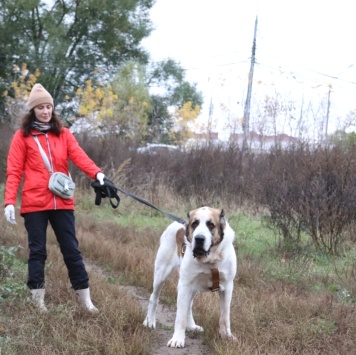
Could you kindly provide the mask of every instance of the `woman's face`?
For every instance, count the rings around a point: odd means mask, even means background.
[[[34,108],[34,112],[37,120],[44,123],[48,123],[51,119],[52,118],[52,114],[53,108],[51,104],[40,104]]]

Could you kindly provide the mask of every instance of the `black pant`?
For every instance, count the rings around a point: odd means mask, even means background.
[[[89,288],[88,284],[89,278],[85,268],[82,256],[78,246],[78,243],[75,232],[75,219],[73,210],[50,210],[23,214],[25,225],[28,235],[29,256],[28,263],[28,280],[27,284],[30,289],[44,288],[45,282],[44,270],[47,256],[46,245],[46,233],[49,220],[53,229],[60,247],[61,252],[68,270],[68,275],[74,290]]]

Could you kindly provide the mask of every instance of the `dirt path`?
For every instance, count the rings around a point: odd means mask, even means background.
[[[211,350],[207,346],[203,344],[203,335],[195,333],[186,333],[185,348],[171,348],[166,346],[173,333],[175,317],[175,307],[172,307],[159,303],[157,308],[156,317],[156,329],[151,331],[155,332],[156,338],[156,343],[153,347],[152,355],[177,355],[175,354],[184,355],[211,355]],[[145,313],[147,310],[149,298],[146,295],[148,290],[134,286],[129,286],[119,285],[119,288],[132,294],[134,298],[138,301]],[[87,270],[90,270],[104,277],[106,273],[98,266],[92,263],[86,263]]]
[[[187,333],[186,336],[185,348],[171,348],[167,347],[167,343],[172,336],[173,332],[175,317],[175,309],[166,305],[159,303],[156,314],[157,324],[156,329],[154,331],[156,335],[156,343],[153,351],[150,355],[173,355],[177,354],[184,355],[188,354],[193,355],[208,355],[212,353],[207,346],[203,344],[203,335],[197,334],[196,333],[192,334]],[[148,298],[144,296],[146,291],[133,286],[121,286],[119,287],[131,293],[139,302],[142,308],[146,311],[148,306]]]

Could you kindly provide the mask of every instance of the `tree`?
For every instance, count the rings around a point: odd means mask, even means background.
[[[122,137],[131,144],[136,145],[140,144],[145,140],[147,128],[148,115],[151,107],[150,102],[149,92],[146,84],[144,66],[137,62],[133,61],[129,61],[123,64],[111,82],[111,83],[105,86],[99,83],[94,83],[88,80],[84,89],[78,89],[77,94],[78,109],[77,110],[77,116],[85,118],[83,123],[85,127],[105,135],[113,135]],[[78,128],[80,131],[80,121]]]
[[[2,92],[10,88],[9,74],[14,64],[21,67],[22,63],[27,63],[29,71],[33,73],[38,69],[41,73],[41,82],[53,96],[57,104],[63,102],[66,96],[74,97],[76,91],[87,79],[109,78],[125,60],[133,58],[143,63],[147,63],[148,55],[140,46],[141,40],[149,35],[152,29],[149,17],[149,9],[154,5],[154,0],[134,0],[126,1],[108,0],[104,1],[88,0],[54,0],[50,2],[38,0],[0,0],[0,41],[1,45],[0,64],[0,88]]]
[[[4,102],[5,106],[5,110],[7,114],[9,119],[7,120],[10,124],[10,126],[14,129],[18,128],[20,122],[19,122],[18,118],[23,114],[26,109],[26,102],[30,93],[32,87],[36,83],[37,79],[40,75],[39,71],[35,71],[35,73],[29,73],[26,65],[24,64],[20,69],[16,64],[13,68],[13,80],[11,83],[10,89],[12,92],[12,96],[8,95],[8,91],[6,89],[3,93]],[[5,123],[5,115],[0,115],[0,123]]]
[[[76,95],[76,99],[78,106],[76,110],[77,114],[76,117],[70,117],[67,121],[71,127],[75,123],[74,131],[78,133],[84,131],[88,132],[89,131],[93,132],[98,135],[103,128],[106,134],[107,132],[102,123],[102,119],[113,118],[115,105],[118,101],[118,96],[113,92],[111,84],[105,87],[93,84],[91,80],[87,80],[84,88],[78,88]],[[76,122],[77,117],[84,119]]]
[[[356,133],[354,132],[346,132],[343,130],[338,130],[333,133],[333,134],[329,135],[328,139],[328,143],[333,146],[339,146],[343,148],[351,148],[356,146]]]
[[[148,122],[149,128],[149,140],[152,141],[167,143],[172,143],[172,132],[177,114],[177,110],[181,112],[184,106],[189,102],[189,109],[195,114],[190,117],[194,118],[198,116],[203,102],[202,94],[196,88],[196,84],[191,84],[185,80],[185,75],[184,70],[178,63],[171,59],[168,59],[164,61],[153,63],[147,66],[146,73],[148,87],[151,88],[151,109]],[[176,108],[172,114],[169,109],[173,107]],[[160,87],[160,91],[153,90]]]
[[[149,91],[147,86],[144,67],[137,62],[133,61],[129,61],[122,66],[112,82],[113,91],[118,98],[117,102],[114,106],[115,114],[113,118],[106,120],[107,124],[112,126],[116,134],[123,136],[129,141],[135,145],[142,143],[145,139],[147,131],[148,119],[149,113],[151,109]]]
[[[173,129],[171,129],[170,133],[170,137],[173,143],[180,145],[184,144],[188,139],[193,137],[193,133],[190,124],[194,124],[196,119],[199,115],[200,111],[200,106],[196,104],[193,110],[192,106],[192,102],[189,101],[184,104],[182,108],[177,108],[174,114],[175,122]]]
[[[87,118],[85,124],[106,134],[113,134],[123,137],[132,144],[137,145],[148,141],[181,144],[192,135],[189,126],[199,115],[201,98],[196,91],[195,87],[184,81],[184,72],[174,61],[168,60],[170,64],[169,68],[177,70],[172,81],[172,73],[168,72],[165,64],[155,65],[154,81],[152,77],[152,72],[147,72],[147,67],[135,61],[129,61],[122,65],[109,85],[87,81],[85,88],[77,90],[78,116]],[[150,95],[149,89],[154,84],[163,87],[163,93]]]

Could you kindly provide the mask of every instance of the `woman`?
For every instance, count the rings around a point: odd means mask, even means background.
[[[73,198],[64,199],[48,190],[50,174],[46,167],[34,137],[37,136],[38,140],[46,154],[54,171],[69,174],[68,163],[69,159],[81,170],[92,179],[96,179],[103,185],[105,176],[102,171],[88,156],[79,145],[76,139],[68,129],[63,127],[59,118],[54,111],[53,98],[41,84],[35,84],[32,89],[28,101],[29,111],[23,118],[21,128],[15,132],[9,151],[7,162],[7,175],[4,200],[5,216],[8,222],[15,224],[15,208],[19,187],[23,177],[24,182],[22,191],[20,213],[23,218],[28,236],[29,255],[28,262],[28,284],[33,302],[42,311],[47,311],[44,301],[45,293],[45,279],[44,272],[47,255],[46,248],[46,232],[49,221],[54,231],[62,253],[72,287],[77,294],[80,305],[91,312],[98,312],[97,308],[93,304],[90,297],[89,279],[78,244],[75,231],[74,202]]]

